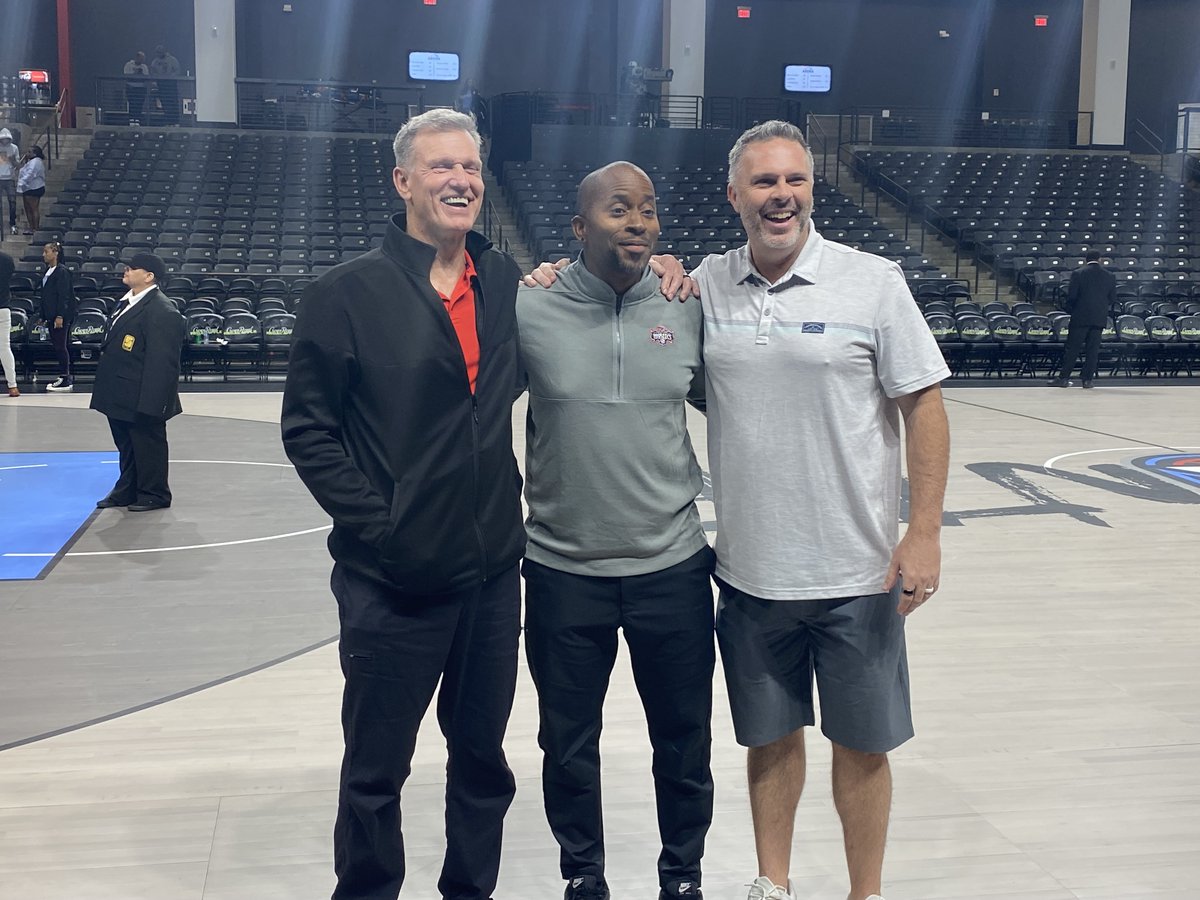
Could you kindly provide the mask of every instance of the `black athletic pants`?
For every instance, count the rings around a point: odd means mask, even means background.
[[[436,713],[448,747],[445,821],[447,849],[437,891],[448,900],[488,900],[498,879],[503,819],[515,793],[515,782],[501,747],[514,697],[520,622],[520,589],[516,567],[478,587],[449,594],[420,596],[397,592],[335,564],[331,584],[339,605],[341,666],[345,677],[342,714],[345,747],[334,836],[335,900],[396,900],[404,879],[405,867],[399,796],[410,770],[418,729],[440,680]],[[432,894],[432,886],[422,886],[417,893]]]
[[[54,351],[60,376],[69,384],[73,381],[69,343],[69,330],[66,324],[60,328],[53,327],[53,322],[49,322],[50,328],[51,343]]]
[[[704,841],[712,819],[713,785],[710,769],[712,687],[714,664],[714,607],[710,577],[714,562],[713,552],[707,547],[683,562],[652,574],[623,577],[595,577],[571,574],[526,560],[523,569],[526,585],[525,643],[529,665],[539,698],[544,800],[548,823],[559,846],[562,877],[605,874],[599,749],[603,702],[616,655],[618,628],[624,632],[636,685],[644,707],[653,754],[652,769],[662,850],[658,862],[660,885],[667,889],[689,881],[699,884]]]

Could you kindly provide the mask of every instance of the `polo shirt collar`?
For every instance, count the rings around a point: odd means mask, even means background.
[[[824,240],[810,219],[808,226],[808,236],[802,249],[788,270],[777,283],[777,287],[786,286],[798,280],[803,283],[813,284],[817,282]],[[758,272],[752,263],[749,244],[740,249],[739,269],[735,274],[735,283],[740,285],[747,283],[760,286],[770,286],[770,282]]]

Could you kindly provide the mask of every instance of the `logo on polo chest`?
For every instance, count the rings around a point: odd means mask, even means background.
[[[650,330],[650,339],[661,346],[665,346],[673,343],[674,337],[674,332],[660,325]]]
[[[811,334],[823,334],[825,331],[825,322],[802,322],[802,333]]]

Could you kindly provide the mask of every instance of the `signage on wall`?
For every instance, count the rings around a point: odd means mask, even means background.
[[[742,19],[749,19],[751,14],[751,6],[737,6],[737,18]]]
[[[1034,15],[1034,23],[1035,27],[1048,27],[1048,16],[1044,15]]]

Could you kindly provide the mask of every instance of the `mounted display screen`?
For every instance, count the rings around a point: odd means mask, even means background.
[[[831,85],[831,70],[830,66],[814,65],[786,65],[784,69],[784,88],[785,92],[804,93],[825,93],[830,91]]]
[[[460,62],[458,53],[419,51],[410,51],[408,58],[408,78],[415,81],[430,81],[451,82],[458,81],[460,77]]]

